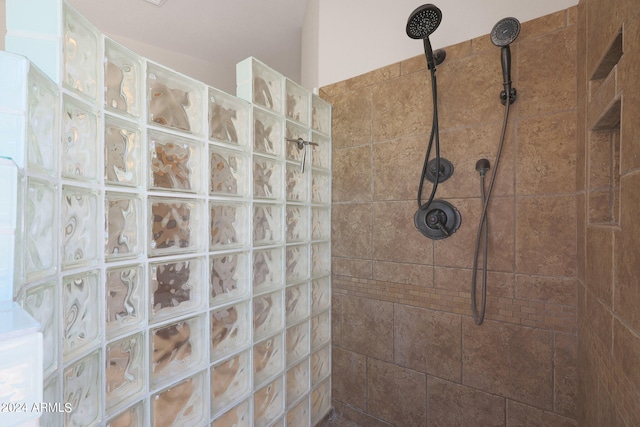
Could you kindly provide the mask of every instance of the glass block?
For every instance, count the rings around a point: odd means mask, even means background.
[[[286,303],[285,301],[286,307],[285,312],[287,325],[290,325],[309,316],[309,286],[307,282],[302,284],[287,287],[285,291]]]
[[[296,245],[294,246],[287,246],[286,251],[286,283],[291,284],[300,282],[309,278],[309,249],[307,245]]]
[[[215,419],[211,425],[211,427],[251,427],[251,421],[250,402],[248,400],[243,402],[221,415]]]
[[[205,352],[205,322],[203,317],[194,317],[174,323],[151,329],[151,386],[154,387],[162,383],[167,383],[172,379],[198,367],[204,362]]]
[[[104,83],[105,93],[105,108],[120,113],[124,113],[136,118],[140,117],[142,109],[142,98],[141,94],[142,82],[142,62],[140,57],[123,46],[105,37]]]
[[[215,250],[228,249],[248,246],[249,242],[249,205],[240,203],[231,203],[219,201],[212,201],[209,206],[210,210],[210,250]]]
[[[253,266],[253,282],[254,294],[259,293],[278,288],[283,287],[282,262],[282,248],[275,248],[266,250],[254,251]]]
[[[147,63],[147,84],[148,120],[150,124],[155,124],[199,135],[203,133],[203,121],[202,112],[203,94],[207,93],[201,83],[189,79],[156,64]]]
[[[321,242],[319,243],[313,243],[311,246],[311,253],[312,267],[311,269],[312,277],[316,277],[328,275],[331,269],[331,242]]]
[[[309,418],[310,418],[309,398],[304,399],[294,407],[288,411],[287,416],[287,426],[306,427],[310,427],[310,422]]]
[[[248,296],[250,291],[249,260],[249,254],[246,252],[242,252],[213,256],[210,257],[210,307],[219,306],[228,302]]]
[[[286,197],[287,201],[298,202],[308,201],[309,198],[308,193],[308,174],[301,172],[300,164],[292,163],[286,163]]]
[[[98,193],[85,190],[79,188],[64,186],[62,192],[62,259],[63,269],[85,264],[96,261],[98,250],[98,208]]]
[[[295,326],[288,328],[286,332],[286,356],[287,366],[291,366],[310,354],[309,353],[309,346],[310,342],[309,329],[309,322],[304,322]]]
[[[254,58],[248,58],[237,65],[236,70],[237,88],[238,96],[254,103],[270,109],[279,113],[283,112],[283,101],[284,77],[279,73]]]
[[[111,418],[107,422],[106,427],[135,427],[142,426],[146,425],[146,420],[144,407],[144,403],[141,402],[123,411]]]
[[[278,156],[282,155],[284,142],[283,123],[282,119],[278,116],[263,110],[255,106],[253,115],[254,125],[253,131],[254,139],[253,147],[255,152]]]
[[[250,351],[245,351],[217,364],[211,368],[211,412],[216,413],[228,405],[245,395],[249,394],[251,387],[251,376]]]
[[[210,178],[210,195],[236,196],[245,197],[249,194],[249,159],[247,155],[243,153],[225,149],[209,144]]]
[[[310,93],[305,89],[299,85],[288,79],[286,79],[285,90],[286,95],[285,112],[286,117],[308,125],[309,119]]]
[[[286,205],[286,239],[287,243],[298,242],[303,242],[308,240],[309,236],[308,221],[309,223],[308,214],[308,208],[304,206],[290,205]]]
[[[202,216],[201,204],[195,200],[149,197],[149,225],[151,238],[149,252],[151,256],[156,256],[194,251],[199,249],[201,232],[199,221]]]
[[[106,399],[107,410],[125,401],[131,403],[144,391],[146,383],[144,374],[145,350],[146,346],[143,333],[139,333],[120,340],[107,344],[105,353]]]
[[[331,212],[330,208],[316,207],[311,208],[312,234],[312,240],[330,240],[331,236]]]
[[[57,176],[58,145],[57,140],[59,133],[59,96],[57,87],[45,74],[32,65],[29,69],[28,106],[28,116],[26,134],[28,165],[30,169],[39,171],[53,177]]]
[[[331,407],[331,391],[330,380],[328,379],[311,392],[311,418],[314,425],[330,411]]]
[[[305,141],[309,141],[309,129],[287,120],[286,123],[286,136],[287,140],[285,140],[286,151],[285,155],[286,159],[300,164],[302,158],[303,150],[299,148],[297,142],[291,141],[289,140],[297,140],[300,138]]]
[[[282,415],[284,408],[284,393],[283,378],[281,377],[268,384],[255,392],[254,397],[254,427],[265,427]]]
[[[307,359],[288,370],[286,374],[286,387],[287,395],[286,393],[287,406],[290,406],[308,392],[310,388],[310,379],[309,360]],[[293,424],[297,426],[298,424]]]
[[[256,204],[253,207],[253,242],[254,246],[267,245],[271,245],[276,244],[282,241],[282,223],[283,219],[282,214],[283,209],[281,205]]]
[[[209,130],[208,134],[210,139],[235,145],[244,146],[248,146],[248,137],[250,130],[250,114],[251,110],[250,105],[246,102],[216,89],[211,87],[208,89],[209,99]]]
[[[321,132],[328,135],[331,134],[331,105],[313,93],[311,96],[312,114],[312,128],[317,131]]]
[[[155,322],[189,312],[195,311],[202,307],[205,300],[204,296],[205,288],[205,269],[203,257],[193,259],[183,259],[167,262],[159,262],[150,264],[149,269],[150,301],[150,321]]]
[[[98,68],[99,61],[96,53],[100,51],[98,47],[99,33],[96,28],[72,8],[65,4],[64,9],[64,73],[63,82],[64,86],[94,100],[97,96],[98,77]]]
[[[111,268],[106,269],[105,300],[105,317],[106,333],[107,337],[112,337],[137,328],[144,324],[145,318],[145,300],[144,296],[145,286],[145,277],[141,264],[121,267]]]
[[[105,158],[105,182],[108,184],[132,186],[140,186],[143,172],[142,171],[142,142],[140,129],[136,125],[109,115],[105,115],[105,136],[104,140]]]
[[[258,156],[254,156],[253,163],[253,175],[254,186],[253,194],[255,198],[282,199],[282,165],[277,161]]]
[[[317,314],[322,311],[329,308],[331,304],[331,278],[328,276],[324,277],[318,278],[312,281],[312,313]]]
[[[210,320],[211,330],[211,359],[216,360],[229,354],[249,344],[251,337],[250,309],[248,301],[239,304],[216,310],[211,312]]]
[[[63,122],[62,145],[63,149],[61,170],[63,177],[95,181],[98,176],[98,155],[97,150],[100,145],[97,131],[98,127],[97,115],[91,108],[67,96],[63,95],[62,118]]]
[[[331,347],[332,346],[328,345],[313,353],[311,357],[311,378],[312,386],[318,385],[317,384],[331,374]]]
[[[327,311],[316,316],[311,319],[311,345],[312,349],[316,349],[329,341],[331,337],[331,328],[330,311]]]
[[[313,146],[312,153],[312,164],[314,168],[329,169],[331,160],[331,139],[328,137],[323,135],[316,132],[312,132],[312,141],[318,144],[317,146]]]
[[[153,426],[159,427],[160,426],[172,427],[185,426],[198,426],[203,425],[208,417],[206,413],[206,399],[202,399],[206,394],[206,384],[205,373],[203,372],[171,386],[170,387],[155,394],[151,398],[151,410]]]
[[[253,349],[254,387],[258,387],[284,370],[284,343],[281,332],[278,334],[261,342],[254,345]]]
[[[280,291],[253,298],[253,314],[254,340],[258,340],[270,335],[279,330],[284,326],[283,315],[283,308],[282,293]]]
[[[111,261],[115,260],[135,257],[142,253],[144,237],[139,233],[142,229],[143,207],[142,199],[134,195],[121,193],[111,193],[107,192],[105,202],[105,220],[106,230],[105,235],[106,239],[105,256],[107,261]]]
[[[56,281],[50,281],[40,285],[27,289],[24,295],[21,299],[21,305],[40,325],[43,338],[43,370],[45,376],[51,374],[58,366],[58,361],[57,359],[59,346],[58,309],[59,295],[57,291],[58,287]]]
[[[103,390],[101,373],[100,352],[96,351],[65,368],[63,375],[63,397],[65,405],[70,406],[70,411],[64,414],[64,426],[84,427],[93,425],[98,422],[102,411],[102,395],[101,391]]]
[[[64,277],[62,290],[63,296],[63,309],[62,318],[64,322],[63,353],[66,361],[86,350],[98,344],[101,338],[100,329],[102,322],[100,318],[100,276],[99,271],[90,271],[90,272]]]
[[[331,201],[331,180],[329,174],[320,172],[314,171],[312,177],[312,202],[320,204],[329,204]]]
[[[50,404],[54,404],[62,402],[62,398],[60,396],[58,376],[57,373],[50,376],[49,379],[45,380],[43,386],[43,402]],[[61,413],[50,411],[52,412],[43,412],[40,418],[40,427],[57,427],[63,424]]]
[[[149,188],[160,190],[173,190],[181,192],[191,192],[196,193],[201,191],[202,172],[204,168],[202,161],[205,157],[202,144],[196,141],[165,133],[149,130]]]
[[[25,281],[32,281],[51,274],[57,270],[57,259],[58,247],[56,241],[56,235],[58,231],[57,220],[57,204],[58,196],[57,187],[50,182],[42,181],[28,177],[24,202],[23,220],[24,224],[22,239],[18,240],[18,246],[21,246],[17,254],[22,254],[22,261]]]

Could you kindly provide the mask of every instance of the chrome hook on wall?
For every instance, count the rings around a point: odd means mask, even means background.
[[[302,150],[302,152],[300,172],[304,174],[304,170],[306,158],[306,154],[307,152],[306,147],[310,145],[313,146],[318,146],[318,144],[313,142],[304,140],[304,139],[299,137],[298,139],[285,138],[286,141],[296,143],[297,150]]]

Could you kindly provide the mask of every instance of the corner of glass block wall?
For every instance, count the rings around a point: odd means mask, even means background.
[[[313,130],[317,131],[329,136],[331,135],[331,121],[332,105],[318,96],[319,95],[311,94],[311,126]]]
[[[39,69],[24,57],[0,51],[0,73],[3,77],[0,82],[0,156],[10,158],[21,168],[28,167],[33,170],[53,177],[57,171],[57,141],[59,109],[58,104],[58,90],[55,84]]]
[[[284,76],[253,57],[249,57],[236,65],[237,96],[240,98],[261,106],[277,113],[282,114],[284,110]]]

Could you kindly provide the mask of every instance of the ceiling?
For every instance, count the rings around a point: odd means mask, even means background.
[[[213,63],[219,68],[235,72],[235,64],[252,55],[286,75],[299,80],[300,70],[301,28],[308,0],[168,0],[161,8],[143,0],[66,0],[101,31],[126,45],[120,38],[130,39]]]

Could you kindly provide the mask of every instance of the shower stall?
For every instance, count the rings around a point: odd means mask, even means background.
[[[0,388],[0,401],[47,405],[38,411],[13,412],[9,424],[39,419],[42,426],[196,426],[312,426],[322,419],[331,408],[331,105],[253,57],[237,64],[237,96],[232,96],[137,55],[106,36],[62,0],[7,1],[7,52],[0,52],[0,172],[8,186],[2,197],[0,233],[4,255],[0,271],[0,310],[14,330],[0,331],[0,379],[14,386]]]

